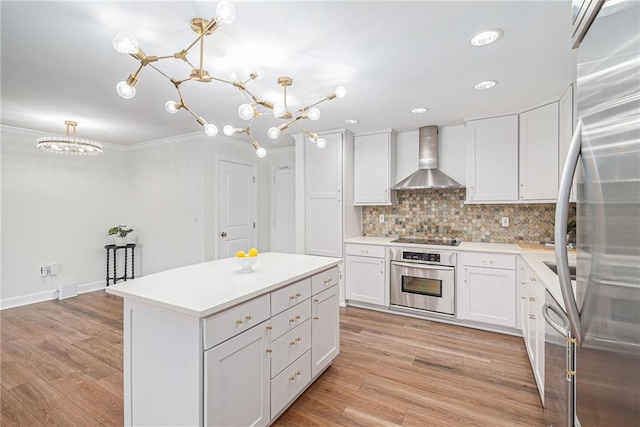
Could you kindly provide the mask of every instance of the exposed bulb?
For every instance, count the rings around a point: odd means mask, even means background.
[[[116,86],[116,90],[119,96],[120,96],[125,99],[130,99],[134,97],[136,93],[136,91],[135,87],[131,86],[130,86],[125,82],[127,81],[120,81]]]
[[[313,121],[317,121],[320,118],[321,114],[319,109],[315,107],[314,107],[309,110],[308,109],[307,115],[309,119]]]
[[[285,115],[286,113],[286,109],[284,105],[279,103],[275,103],[273,109],[273,116],[277,118],[279,118]]]
[[[253,74],[255,74],[256,77],[254,78],[257,80],[261,80],[264,76],[264,71],[260,68],[259,68],[255,70]]]
[[[267,153],[265,148],[261,147],[257,149],[256,152],[257,157],[262,158],[264,158],[265,157]]]
[[[316,144],[319,149],[322,149],[326,147],[327,143],[326,139],[322,138],[318,138]]]
[[[216,11],[216,17],[218,21],[224,24],[231,24],[235,20],[236,16],[236,12],[234,7],[229,1],[223,1],[217,4]]]
[[[255,114],[253,107],[249,104],[244,103],[246,104],[241,104],[238,109],[238,114],[242,120],[251,120],[254,116],[254,112]]]
[[[177,113],[177,112],[180,108],[180,104],[174,101],[170,100],[165,103],[165,109],[168,113],[173,114]]]
[[[343,98],[346,94],[346,89],[342,86],[340,86],[335,89],[335,93],[337,98]]]
[[[280,138],[279,137],[281,133],[280,129],[276,127],[270,127],[268,131],[268,135],[270,139],[274,140],[278,138]]]
[[[139,51],[139,46],[137,41],[135,37],[131,34],[127,32],[118,32],[114,37],[112,41],[114,49],[121,53],[131,54],[135,54]]]
[[[218,129],[216,125],[209,123],[203,126],[204,130],[204,131],[207,136],[211,137],[215,137],[218,133]]]
[[[225,125],[223,128],[223,133],[228,136],[230,136],[234,134],[235,133],[235,129],[233,126],[229,125]]]
[[[228,73],[229,80],[233,82],[239,81],[238,80],[238,76],[236,72],[234,72],[232,71]]]

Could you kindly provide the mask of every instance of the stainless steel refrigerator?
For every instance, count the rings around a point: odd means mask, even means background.
[[[565,420],[568,426],[640,426],[640,0],[585,1],[590,6],[584,17],[586,23],[578,39],[576,97],[578,122],[562,176],[556,213],[556,258],[566,314],[571,333],[569,338],[575,352],[569,352],[567,379],[574,384],[569,401],[575,408],[575,418]],[[570,282],[566,246],[566,231],[568,204],[574,171],[577,185],[577,274],[574,291]]]

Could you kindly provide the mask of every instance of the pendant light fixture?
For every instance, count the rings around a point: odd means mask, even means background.
[[[286,87],[292,85],[292,79],[288,77],[279,77],[278,82],[285,90],[284,104],[273,103],[259,98],[246,87],[251,81],[262,79],[264,73],[259,69],[251,73],[246,80],[241,80],[234,74],[228,78],[214,77],[208,70],[204,69],[204,49],[205,37],[211,35],[223,24],[230,24],[235,20],[236,12],[232,4],[227,1],[221,1],[216,8],[216,16],[210,19],[196,18],[191,21],[191,29],[198,35],[194,41],[182,50],[173,54],[162,56],[147,55],[139,46],[134,36],[128,33],[117,33],[113,40],[113,46],[119,52],[128,54],[139,62],[138,70],[116,85],[116,91],[123,99],[132,99],[135,95],[140,73],[146,67],[152,68],[170,81],[177,91],[178,101],[170,100],[165,103],[165,110],[173,115],[182,109],[191,114],[207,135],[214,138],[218,133],[218,127],[193,111],[188,105],[181,90],[181,85],[190,81],[209,83],[213,81],[234,86],[245,96],[247,102],[240,105],[237,112],[241,119],[250,121],[249,125],[244,127],[224,126],[223,131],[226,135],[243,134],[248,137],[256,151],[256,155],[261,158],[266,156],[266,151],[252,135],[251,126],[255,119],[268,114],[288,121],[279,126],[269,129],[268,136],[272,139],[277,139],[282,131],[295,124],[314,142],[321,148],[325,145],[318,136],[308,131],[299,124],[300,120],[306,119],[317,120],[320,116],[320,112],[315,106],[324,101],[343,97],[347,91],[342,87],[337,88],[336,92],[315,103],[311,104],[292,113],[287,111],[286,102]],[[158,68],[156,63],[168,59],[182,61],[192,68],[188,76],[181,78],[170,77]],[[199,60],[196,66],[188,60],[189,51],[199,43]]]
[[[98,155],[103,153],[103,149],[101,144],[93,141],[77,138],[77,122],[73,121],[65,121],[66,131],[64,137],[45,137],[37,139],[37,147],[48,152],[79,155]],[[73,136],[70,135],[70,128],[73,128]]]

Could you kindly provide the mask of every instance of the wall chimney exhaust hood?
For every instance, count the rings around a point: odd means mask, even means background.
[[[391,188],[391,190],[417,190],[440,189],[463,189],[465,187],[442,172],[438,168],[438,126],[426,126],[419,129],[419,169],[415,172]]]

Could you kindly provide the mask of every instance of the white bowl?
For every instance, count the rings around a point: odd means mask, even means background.
[[[241,267],[240,272],[243,273],[248,273],[253,272],[252,267],[257,261],[258,256],[255,256],[251,257],[236,257],[237,262],[238,262]]]

